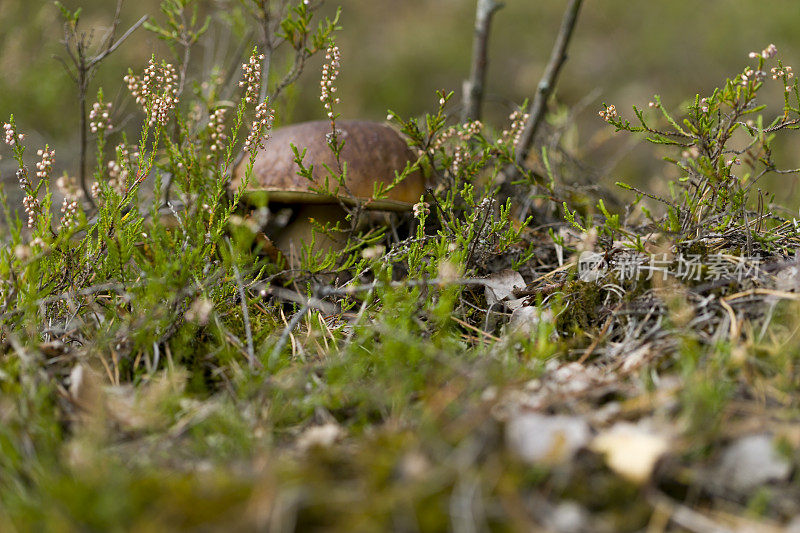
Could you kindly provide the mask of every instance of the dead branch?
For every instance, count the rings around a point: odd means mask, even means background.
[[[562,20],[561,26],[543,76],[538,85],[534,99],[528,110],[529,116],[516,148],[516,163],[521,166],[528,154],[545,113],[547,101],[554,89],[560,72],[567,58],[566,52],[574,30],[583,0],[571,0]],[[510,168],[511,173],[515,173],[516,169]]]
[[[88,138],[87,111],[87,94],[90,83],[100,62],[114,52],[137,29],[147,21],[148,16],[144,15],[125,32],[119,39],[115,39],[115,32],[119,25],[121,8],[124,0],[118,0],[116,6],[112,25],[103,40],[100,50],[94,55],[90,56],[87,49],[90,45],[91,37],[87,38],[85,34],[78,34],[77,18],[73,25],[69,21],[65,22],[65,37],[63,42],[65,49],[75,71],[70,71],[65,61],[61,60],[65,69],[76,84],[78,89],[78,104],[80,116],[80,156],[79,181],[86,200],[91,206],[95,207],[87,182],[87,160]]]
[[[462,117],[462,123],[480,119],[484,94],[484,90],[488,60],[488,46],[489,32],[493,16],[505,3],[494,0],[478,0],[477,4],[470,78],[463,83],[463,95],[464,103]]]

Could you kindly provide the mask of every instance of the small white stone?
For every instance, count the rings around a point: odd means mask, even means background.
[[[644,483],[649,479],[657,462],[669,450],[669,441],[665,437],[646,430],[639,426],[621,421],[608,430],[601,433],[591,442],[591,450],[603,454],[609,467],[624,478],[636,483]]]
[[[722,455],[718,469],[719,478],[724,485],[732,489],[742,492],[746,492],[772,481],[782,481],[787,479],[791,472],[791,463],[776,450],[772,435],[759,434],[742,437],[726,448]]]
[[[529,463],[562,464],[572,459],[576,452],[587,445],[591,438],[591,430],[587,422],[582,418],[573,416],[555,415],[550,416],[531,412],[517,414],[511,417],[506,426],[506,440],[510,449],[522,459]]]
[[[313,426],[305,430],[302,435],[298,438],[297,444],[298,450],[305,451],[315,447],[327,448],[331,446],[342,437],[343,431],[340,426],[334,423],[328,423],[318,426]]]

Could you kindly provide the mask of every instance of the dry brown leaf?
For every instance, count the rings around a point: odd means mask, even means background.
[[[517,272],[513,270],[506,269],[486,277],[484,281],[485,294],[488,306],[491,306],[500,302],[515,299],[514,294],[514,289],[523,289],[526,285],[523,277]]]

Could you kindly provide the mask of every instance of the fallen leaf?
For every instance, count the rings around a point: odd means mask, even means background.
[[[488,305],[492,306],[500,302],[508,301],[516,299],[514,295],[514,290],[524,288],[526,284],[522,276],[514,270],[507,269],[488,276],[484,281],[485,296]]]
[[[788,523],[785,528],[784,533],[800,533],[800,516],[794,516]]]
[[[509,330],[529,336],[535,335],[538,331],[539,324],[543,321],[553,321],[553,313],[548,309],[543,310],[535,306],[520,306],[513,309],[508,326]],[[512,303],[508,301],[507,305]]]
[[[796,291],[800,286],[800,268],[795,265],[790,267],[782,269],[775,274],[775,289],[782,291]]]

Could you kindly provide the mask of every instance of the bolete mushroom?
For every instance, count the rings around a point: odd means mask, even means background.
[[[360,204],[363,209],[377,211],[409,211],[424,192],[424,179],[420,170],[415,170],[387,192],[384,198],[373,199],[375,184],[389,187],[395,180],[396,172],[402,172],[408,163],[417,160],[401,136],[388,126],[380,123],[365,121],[341,121],[336,123],[338,140],[345,142],[340,154],[340,162],[347,169],[343,188],[330,174],[326,167],[338,173],[338,164],[327,140],[331,127],[329,121],[315,121],[296,124],[274,130],[264,149],[257,154],[252,175],[245,192],[245,200],[255,204],[289,205],[295,208],[294,219],[277,234],[271,236],[275,246],[285,254],[295,258],[303,242],[311,244],[313,228],[312,218],[321,224],[334,223],[345,220],[346,212],[342,207]],[[313,182],[299,173],[292,145],[301,153],[306,149],[302,165],[307,168],[313,167]],[[234,190],[241,186],[248,163],[246,159],[236,169],[230,185]],[[331,239],[317,233],[315,240],[315,250],[336,245]],[[325,190],[326,178],[328,195],[311,189]]]

